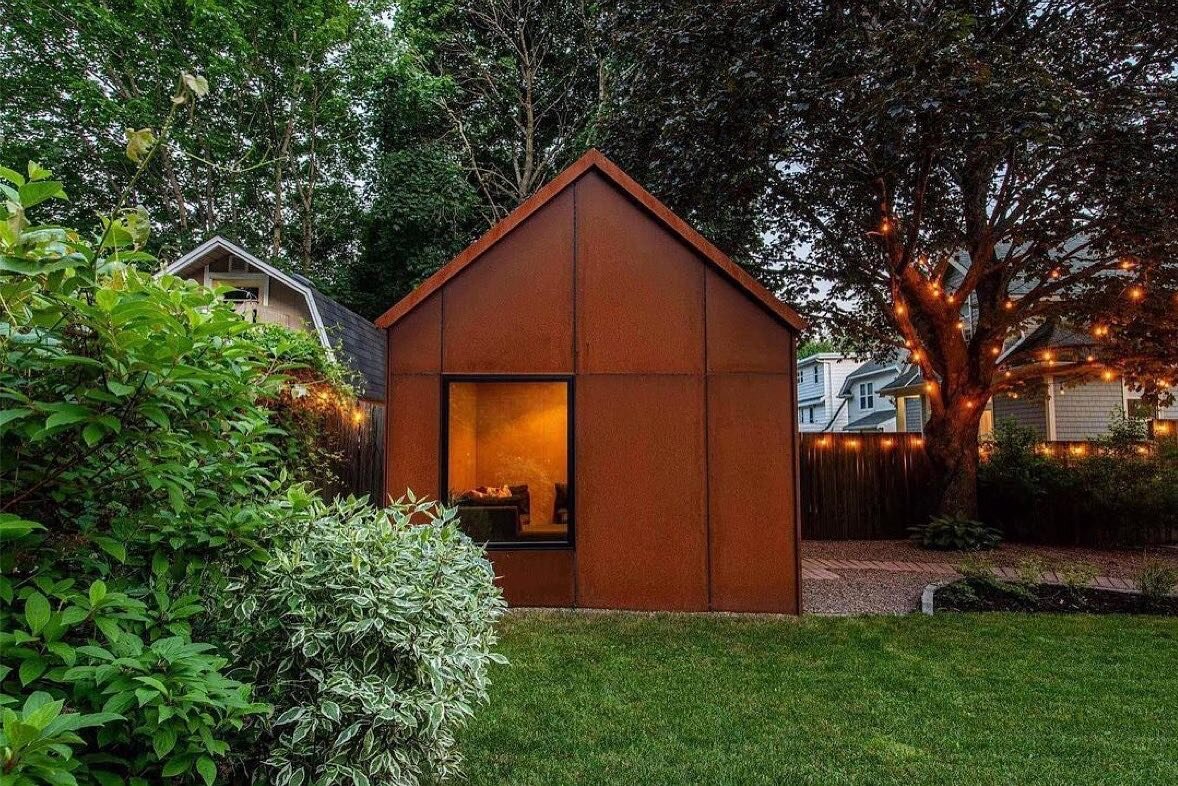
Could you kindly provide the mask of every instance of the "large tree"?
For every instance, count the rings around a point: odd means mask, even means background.
[[[356,255],[357,218],[364,208],[357,184],[366,176],[372,150],[369,134],[375,63],[387,49],[386,0],[213,0],[197,3],[174,0],[147,3],[16,0],[0,16],[0,68],[5,74],[5,105],[0,117],[0,159],[10,164],[34,158],[62,174],[73,200],[56,217],[68,223],[83,223],[93,216],[71,215],[78,205],[102,205],[131,172],[123,149],[126,130],[158,125],[169,109],[177,77],[182,70],[204,75],[211,88],[200,113],[180,125],[140,182],[139,195],[154,220],[153,248],[166,262],[215,232],[228,234],[264,256],[329,283],[340,261]]]
[[[613,140],[637,160],[651,147],[689,155],[706,147],[706,161],[746,159],[742,170],[759,190],[760,229],[771,242],[767,266],[779,265],[785,292],[838,335],[870,350],[906,346],[923,373],[931,411],[925,429],[927,450],[939,472],[940,507],[945,513],[975,512],[979,419],[988,398],[1045,370],[1078,375],[1124,370],[1150,395],[1175,379],[1175,266],[1178,262],[1175,164],[1178,147],[1175,11],[1165,3],[1051,2],[929,2],[835,3],[742,0],[715,4],[677,3],[654,12],[648,3],[621,3],[616,17],[622,25],[637,23],[643,46],[624,53],[637,63],[635,94],[682,86],[678,106],[724,106],[705,136],[664,123],[656,141],[642,144],[653,121],[633,103],[619,107]],[[1048,319],[1070,319],[1109,344],[1109,350],[1072,363],[1050,358],[1013,370],[999,367],[1001,348],[1020,331]],[[725,28],[723,20],[744,16],[752,26]],[[700,23],[714,15],[721,29]],[[683,192],[680,176],[667,189]]]

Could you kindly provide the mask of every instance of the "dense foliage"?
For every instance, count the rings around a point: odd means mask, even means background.
[[[500,600],[488,565],[475,546],[448,522],[408,529],[407,519],[427,506],[378,510],[352,499],[329,506],[291,479],[314,471],[316,434],[304,426],[319,401],[335,407],[348,395],[342,373],[305,334],[246,322],[212,290],[172,277],[153,278],[133,266],[146,261],[147,218],[139,208],[108,215],[93,238],[68,228],[32,225],[28,211],[64,194],[62,184],[36,163],[23,173],[1,168],[0,247],[0,435],[0,647],[5,655],[0,671],[0,766],[5,784],[131,784],[202,782],[209,786],[232,772],[267,782],[261,762],[292,755],[286,737],[270,737],[272,711],[319,693],[296,690],[297,680],[318,671],[332,677],[322,691],[338,691],[343,674],[384,685],[383,705],[342,702],[355,722],[390,724],[375,714],[396,707],[397,731],[379,736],[382,755],[350,765],[353,783],[366,783],[366,772],[414,783],[454,771],[453,731],[482,694]],[[319,660],[303,645],[296,680],[274,641],[290,642],[291,554],[306,572],[372,566],[369,613],[388,641],[413,641],[406,653],[381,650],[377,658]],[[315,637],[363,644],[344,622],[357,597],[336,580],[314,584]],[[327,762],[346,739],[298,736],[301,761]],[[250,598],[250,627],[241,627],[223,611],[229,598]],[[154,134],[144,133],[135,155],[142,173],[150,158]],[[418,700],[426,720],[414,726],[401,714]],[[265,647],[238,646],[255,632],[276,637]]]
[[[436,515],[433,504],[417,502],[381,511],[351,500],[326,504],[294,488],[281,503],[266,508],[266,539],[273,544],[270,561],[228,586],[224,599],[233,611],[230,650],[260,694],[276,708],[261,740],[272,783],[280,785],[305,783],[408,784],[459,773],[455,734],[486,696],[488,664],[501,660],[490,651],[495,639],[493,625],[504,606],[490,566],[477,546],[457,529],[451,509]]]
[[[1050,455],[1040,448],[1035,433],[1010,421],[999,422],[979,472],[979,493],[983,520],[1001,528],[1009,538],[1063,542],[1136,544],[1155,540],[1178,527],[1178,451],[1172,443],[1137,441],[1144,433],[1130,421],[1113,425],[1111,436],[1079,454]]]

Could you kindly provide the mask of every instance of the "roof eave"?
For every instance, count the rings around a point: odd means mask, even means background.
[[[714,245],[686,223],[596,149],[591,149],[411,292],[395,304],[374,322],[379,329],[389,328],[482,255],[562,191],[591,170],[596,170],[619,187],[630,197],[681,239],[713,264],[734,283],[743,289],[782,322],[799,333],[807,327],[807,323],[794,309],[782,302]]]

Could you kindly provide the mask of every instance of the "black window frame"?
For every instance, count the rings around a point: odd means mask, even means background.
[[[525,541],[489,541],[483,544],[488,551],[529,550],[575,550],[575,534],[577,517],[575,471],[576,464],[575,441],[575,376],[556,374],[474,374],[452,373],[441,375],[439,445],[439,490],[444,503],[449,493],[449,443],[450,389],[451,383],[497,383],[562,382],[566,384],[567,398],[567,498],[569,513],[569,520],[564,540]]]

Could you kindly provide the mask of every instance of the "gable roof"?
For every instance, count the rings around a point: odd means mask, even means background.
[[[479,258],[508,234],[589,171],[596,171],[620,189],[656,220],[699,254],[780,321],[796,331],[804,329],[806,323],[794,309],[782,302],[710,242],[669,209],[596,149],[592,148],[415,289],[395,304],[376,320],[376,327],[389,328]]]
[[[385,384],[385,336],[372,323],[322,293],[307,279],[296,274],[290,274],[257,257],[235,243],[219,235],[211,238],[160,271],[156,275],[178,275],[205,262],[206,257],[215,252],[221,251],[236,257],[282,283],[304,297],[316,333],[322,345],[334,356],[351,367],[361,376],[359,395],[367,399],[383,400]]]
[[[837,397],[845,398],[850,396],[853,383],[861,378],[887,372],[899,372],[900,360],[896,358],[888,361],[881,361],[871,360],[860,366],[846,377]]]

